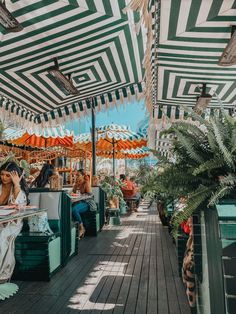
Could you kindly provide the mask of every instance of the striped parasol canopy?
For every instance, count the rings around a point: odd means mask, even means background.
[[[103,126],[96,128],[97,134],[97,140],[96,147],[97,151],[103,151],[112,152],[113,150],[118,151],[135,148],[142,147],[147,145],[147,139],[145,135],[141,133],[137,133],[133,132],[129,126],[113,124]],[[92,151],[92,142],[90,133],[86,133],[75,137],[74,140],[75,146],[85,150]]]
[[[129,9],[130,0],[98,0],[94,1],[76,0],[70,1],[60,0],[48,1],[44,0],[26,1],[12,1],[6,1],[6,7],[22,26],[22,30],[18,32],[8,32],[0,26],[1,49],[0,54],[0,100],[1,116],[13,123],[19,123],[27,125],[42,124],[42,126],[53,126],[64,123],[67,118],[79,117],[89,112],[92,106],[97,110],[105,109],[134,95],[138,98],[143,95],[144,80],[144,69],[142,65],[146,43],[146,31],[141,22],[140,12],[135,12]],[[71,82],[75,88],[76,93],[68,92],[66,80]],[[64,84],[60,83],[53,67],[57,69],[64,77]]]
[[[209,116],[214,109],[218,109],[221,105],[231,114],[233,114],[236,100],[235,86],[236,70],[236,65],[228,66],[219,66],[219,60],[231,37],[234,29],[232,27],[235,23],[235,1],[223,0],[206,0],[202,1],[190,0],[187,1],[183,0],[178,1],[172,0],[163,0],[159,1],[155,1],[156,4],[153,16],[153,23],[155,31],[156,44],[154,46],[152,58],[157,62],[152,63],[153,82],[154,80],[152,104],[155,108],[154,118],[161,120],[164,116],[170,118],[172,121],[187,118],[188,114],[182,106],[190,107],[194,107],[197,101],[197,96],[201,95],[203,88],[203,83],[206,83],[206,93],[211,95],[212,98],[205,112],[205,116]]]
[[[193,121],[187,109],[195,106],[197,102],[197,97],[203,93],[205,83],[205,92],[213,97],[203,113],[203,118],[208,119],[215,110],[219,111],[221,106],[231,115],[235,115],[236,95],[235,91],[236,65],[226,66],[219,65],[219,61],[235,32],[235,10],[236,6],[234,0],[206,0],[202,1],[190,0],[152,0],[148,1],[142,0],[138,1],[132,0],[132,10],[140,10],[152,15],[152,20],[147,22],[147,42],[145,60],[145,89],[146,105],[150,112],[149,135],[149,147],[158,148],[159,131],[170,126],[172,122],[188,120]],[[233,43],[231,53],[235,58],[235,43]]]
[[[115,158],[118,159],[141,159],[146,157],[149,156],[149,150],[147,147],[143,147],[141,148],[132,149],[128,150],[129,149],[119,151],[115,151]],[[113,155],[111,151],[98,151],[96,152],[97,156],[107,158],[113,158]]]
[[[22,146],[27,146],[41,148],[45,148],[57,146],[68,147],[72,147],[73,145],[73,134],[68,130],[62,127],[54,127],[50,128],[44,128],[44,129],[40,131],[38,130],[37,132],[30,130],[29,131],[21,130],[13,134],[6,138],[7,141],[15,145]]]

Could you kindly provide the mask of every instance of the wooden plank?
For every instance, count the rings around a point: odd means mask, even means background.
[[[105,314],[109,314],[113,313],[113,309],[117,306],[117,300],[123,281],[125,277],[125,269],[123,265],[127,265],[129,262],[130,256],[123,256],[122,260],[122,264],[123,264],[120,269],[117,276],[116,276],[112,287],[109,292],[108,299],[107,297],[105,309],[105,310],[101,312]],[[109,310],[109,305],[114,305],[110,308]],[[122,274],[119,273],[122,272]]]
[[[172,269],[176,292],[178,300],[180,310],[181,314],[189,314],[191,310],[190,309],[187,299],[184,287],[182,280],[183,279],[179,277],[178,268],[178,264],[176,263],[177,257],[175,247],[166,229],[164,231],[165,240],[166,238],[167,249],[169,253],[169,256]]]
[[[177,296],[175,284],[174,279],[173,281],[174,275],[173,270],[171,265],[169,255],[168,244],[166,240],[165,231],[164,229],[162,233],[161,231],[161,237],[162,245],[165,250],[163,250],[164,270],[165,277],[166,281],[167,293],[168,300],[169,312],[171,314],[180,314],[180,310]]]
[[[143,258],[141,271],[139,283],[137,299],[136,308],[136,312],[134,313],[146,313],[147,309],[147,299],[148,291],[149,277],[150,257],[149,255],[145,255]]]
[[[88,277],[91,272],[94,268],[94,264],[96,266],[99,261],[100,256],[88,256],[88,259],[87,264],[83,269],[83,270],[78,273],[75,272],[73,275],[73,278],[69,278],[71,279],[70,284],[67,288],[68,289],[63,289],[63,293],[59,296],[57,302],[53,305],[51,309],[50,308],[51,313],[60,313],[67,312],[70,308],[67,306],[72,306],[76,304],[80,303],[77,290],[80,285],[81,285],[83,289],[83,284],[84,282],[86,277]]]
[[[157,247],[157,261],[156,259],[157,265],[157,271],[158,299],[158,313],[167,314],[169,314],[168,301],[167,292],[167,288],[165,275],[164,268],[163,253],[163,249],[160,234],[160,225],[157,225],[157,243],[156,241]]]
[[[48,282],[20,282],[20,291],[13,297],[1,303],[1,313],[45,313],[66,313],[70,312],[116,314],[120,313],[155,314],[190,314],[189,309],[181,280],[178,276],[176,253],[171,239],[166,228],[161,226],[157,213],[155,203],[149,209],[140,207],[139,212],[123,218],[121,226],[105,226],[103,231],[96,237],[88,237],[79,241],[79,255],[75,257]]]
[[[132,234],[128,233],[127,234],[127,229],[125,232],[125,226],[121,231],[120,240],[117,244],[117,242],[114,243],[117,245],[116,250],[115,249],[112,255],[117,254],[115,260],[113,255],[112,259],[116,261],[115,262],[110,270],[103,274],[103,283],[99,285],[101,289],[96,289],[96,297],[94,293],[93,295],[94,303],[91,307],[91,303],[89,309],[91,309],[91,313],[95,312],[98,313],[102,313],[103,310],[106,310],[112,307],[111,303],[107,304],[106,303],[109,295],[115,281],[116,275],[117,277],[120,272],[124,273],[124,270],[121,262],[123,261],[124,256],[120,256],[121,252],[124,254],[128,248],[126,247],[130,247],[130,238],[132,238]],[[89,301],[85,305],[83,309],[84,310],[86,310],[88,306]],[[117,235],[116,239],[119,238]],[[126,237],[123,236],[126,235]]]
[[[138,255],[136,261],[132,278],[128,296],[124,311],[124,313],[131,314],[131,313],[135,313],[139,289],[139,285],[141,277],[141,273],[144,255],[146,241],[147,235],[145,231],[146,226],[147,222],[146,216],[142,216],[141,221],[143,222],[140,229],[139,230],[138,243],[141,243],[139,244]],[[137,214],[137,218],[141,217],[138,215]],[[138,312],[141,313],[143,312]]]
[[[123,258],[123,256],[116,255],[118,256],[112,256],[112,257],[115,262],[110,270],[108,269],[103,275],[103,283],[99,285],[99,290],[97,286],[96,293],[96,298],[93,294],[94,302],[94,306],[90,314],[94,313],[98,313],[96,314],[102,313],[103,310],[106,310],[106,302],[111,289],[113,285],[119,269],[123,267],[121,263]]]
[[[135,265],[137,257],[137,255],[134,255],[130,256],[130,259],[126,269],[125,276],[120,289],[117,300],[117,305],[114,309],[113,314],[120,314],[124,313],[124,309],[126,302],[130,286],[132,277],[134,270]]]
[[[42,296],[35,294],[30,295],[30,294],[24,296],[24,298],[21,294],[17,293],[17,294],[10,298],[11,299],[5,300],[0,302],[1,306],[0,308],[1,313],[20,313],[18,312],[24,313],[32,307],[32,304],[36,303],[41,297]]]
[[[157,313],[158,308],[157,295],[157,268],[156,257],[157,253],[156,246],[157,246],[156,241],[156,227],[158,220],[158,219],[157,215],[152,215],[149,221],[151,226],[150,231],[151,235],[150,254],[150,258],[149,277],[148,286],[147,307],[147,314],[151,313],[149,314]]]
[[[150,256],[149,278],[148,282],[148,286],[147,305],[147,314],[152,314],[157,313],[158,309],[158,303],[157,284],[157,269],[156,260],[155,256]]]
[[[136,313],[135,312],[137,299],[139,286],[140,276],[142,267],[143,257],[143,256],[138,255],[136,261],[133,274],[131,281],[130,288],[128,294],[128,296],[124,311],[123,313],[128,314]]]
[[[106,302],[106,309],[102,313],[110,314],[113,313],[113,309],[118,304],[118,308],[119,306],[118,296],[122,297],[122,292],[120,296],[119,294],[122,286],[122,290],[123,290],[126,285],[127,288],[127,286],[124,282],[124,285],[123,282],[127,273],[128,268],[123,268],[122,270],[122,274],[116,277],[112,287],[109,293],[109,295],[107,300],[108,304]],[[136,243],[137,237],[138,236],[136,233],[132,232],[133,228],[129,228],[128,230],[124,230],[123,236],[125,235],[127,236],[127,240],[124,245],[120,252],[120,254],[124,254],[123,259],[123,263],[127,266],[129,265],[131,256],[132,253],[134,248],[134,244]],[[114,307],[110,309],[108,309],[108,305],[112,305],[110,304],[114,304]],[[140,224],[139,222],[136,223]]]

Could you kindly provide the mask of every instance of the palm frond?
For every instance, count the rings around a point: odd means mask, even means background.
[[[192,124],[194,123],[185,122],[181,121],[181,122],[178,121],[173,123],[173,130],[177,129],[180,130],[185,130],[189,133],[191,133],[195,135],[195,136],[204,137],[205,137],[205,132],[199,128],[199,126]]]
[[[232,186],[227,186],[221,185],[217,190],[210,198],[208,202],[208,206],[211,206],[217,204],[219,200],[226,196],[230,194],[234,187]]]
[[[208,187],[204,186],[200,186],[196,191],[196,192],[190,195],[186,207],[184,207],[182,211],[179,211],[176,215],[172,217],[171,223],[174,229],[177,229],[181,223],[191,217],[195,211],[205,203],[207,198],[212,194],[212,189]]]
[[[231,186],[236,185],[236,175],[231,173],[228,174],[228,175],[220,177],[220,180],[219,181],[221,185],[226,185],[230,186],[231,184]]]
[[[218,149],[218,144],[217,144],[215,136],[213,131],[212,130],[208,130],[207,134],[207,138],[209,146],[210,149],[214,152],[216,152]]]
[[[232,169],[235,169],[234,163],[231,155],[227,148],[224,144],[222,139],[222,135],[219,130],[219,129],[214,121],[212,119],[211,123],[213,127],[214,132],[217,144],[218,144],[219,148],[227,163],[229,167],[232,167]]]
[[[187,136],[181,133],[180,131],[176,130],[176,133],[178,137],[178,140],[182,145],[185,149],[190,158],[200,164],[201,163],[204,161],[202,157],[200,156],[199,151],[197,151],[194,147],[195,142],[193,142],[191,137],[189,136]]]
[[[230,142],[231,148],[231,153],[234,153],[236,150],[236,127],[232,130],[231,137],[231,144]]]
[[[216,159],[212,159],[208,160],[195,169],[194,168],[193,175],[196,175],[194,176],[201,174],[201,173],[211,171],[211,170],[220,168],[224,166],[224,160],[222,159],[214,158]]]

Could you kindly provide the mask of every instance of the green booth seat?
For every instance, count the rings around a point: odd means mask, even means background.
[[[48,234],[37,232],[30,232],[27,221],[24,221],[24,225],[21,232],[16,239],[15,244],[15,252],[16,264],[13,276],[14,279],[21,280],[35,280],[48,281],[56,271],[65,266],[70,258],[78,253],[78,226],[72,221],[71,200],[65,191],[51,191],[48,189],[32,189],[29,196],[31,205],[34,205],[40,208],[46,208],[48,217],[49,226],[53,232],[52,234]]]
[[[94,200],[97,205],[97,211],[89,211],[80,214],[84,225],[86,230],[85,236],[97,236],[98,234],[102,229],[104,225],[105,221],[105,194],[103,190],[99,187],[92,187],[92,192],[94,199]]]

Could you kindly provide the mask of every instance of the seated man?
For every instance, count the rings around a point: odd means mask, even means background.
[[[134,185],[135,198],[137,199],[136,204],[137,208],[138,207],[141,199],[141,195],[139,186],[138,185],[135,180],[135,177],[131,177],[130,180]]]
[[[127,201],[135,199],[139,200],[139,196],[137,194],[137,189],[135,183],[130,180],[128,176],[126,176],[123,174],[121,174],[120,177],[121,180],[124,185],[121,189],[122,192],[125,200]],[[137,211],[137,208],[136,209],[135,207],[135,211]],[[136,207],[137,207],[137,203],[136,202]]]

